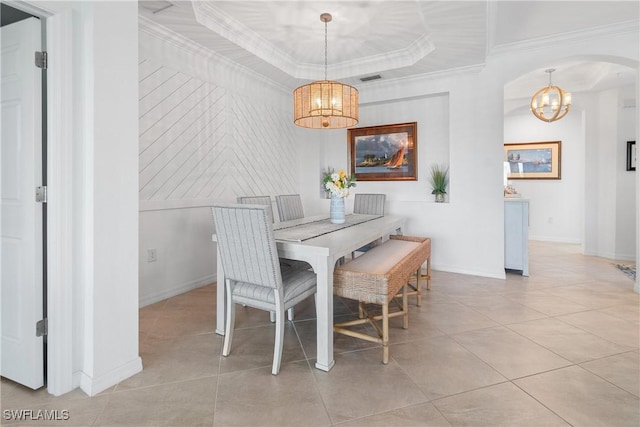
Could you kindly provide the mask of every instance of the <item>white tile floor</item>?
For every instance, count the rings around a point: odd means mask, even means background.
[[[264,312],[239,307],[232,352],[228,359],[220,356],[222,337],[215,335],[215,287],[211,285],[140,309],[140,349],[145,371],[90,399],[78,390],[60,397],[49,396],[44,390],[30,391],[9,381],[2,380],[2,409],[67,409],[71,419],[56,424],[82,426],[312,426],[316,425],[377,426],[471,425],[504,426],[640,426],[640,298],[633,290],[633,281],[613,266],[614,261],[580,255],[578,245],[531,242],[530,278],[509,273],[504,281],[434,271],[431,291],[426,292],[422,307],[411,307],[409,330],[402,330],[394,318],[390,364],[383,366],[379,346],[340,335],[335,336],[336,366],[328,373],[314,369],[315,324],[312,298],[298,306],[296,321],[287,325],[282,368],[278,376],[270,375],[274,329]],[[355,305],[347,301],[335,300],[336,317],[348,315]]]

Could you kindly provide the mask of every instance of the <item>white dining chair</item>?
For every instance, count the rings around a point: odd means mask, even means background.
[[[384,215],[385,208],[386,194],[373,194],[359,193],[355,195],[354,201],[354,205],[353,214],[363,214]]]
[[[299,194],[292,194],[290,195],[280,195],[276,196],[276,203],[279,215],[280,221],[285,221],[302,218],[304,217],[304,212],[302,203],[301,198]]]
[[[310,296],[316,293],[316,275],[312,270],[281,269],[279,264],[270,211],[268,207],[263,205],[219,204],[212,207],[219,254],[223,266],[226,292],[226,321],[223,348],[223,356],[227,357],[230,353],[235,323],[235,305],[240,304],[276,313],[276,325],[272,374],[277,375],[280,369],[284,335],[284,314],[286,310]]]
[[[353,214],[384,215],[386,196],[385,194],[361,193],[355,194]],[[381,238],[355,250],[352,254],[352,258],[354,258],[357,252],[366,252],[381,242]]]
[[[239,196],[236,201],[240,204],[252,204],[268,206],[273,220],[273,208],[270,196]],[[281,258],[280,261],[281,268],[309,269],[310,265],[306,262],[297,260],[292,260]],[[289,321],[293,321],[295,316],[294,309],[290,308],[287,312]],[[275,320],[274,313],[271,313],[270,318],[273,323]]]
[[[237,199],[237,203],[242,204],[248,204],[265,205],[269,207],[272,218],[272,220],[274,219],[273,208],[270,196],[238,196]]]

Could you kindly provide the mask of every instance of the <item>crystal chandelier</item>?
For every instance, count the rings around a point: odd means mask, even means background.
[[[563,118],[569,110],[571,105],[571,93],[566,92],[558,86],[551,85],[551,75],[556,69],[548,69],[544,71],[549,74],[549,85],[538,90],[532,98],[530,106],[532,113],[539,119],[546,122],[552,122]]]
[[[358,90],[351,86],[339,82],[327,80],[327,23],[333,19],[329,13],[320,14],[320,19],[325,25],[325,62],[324,66],[325,72],[324,80],[313,82],[296,88],[293,93],[294,99],[294,123],[301,127],[317,129],[332,129],[352,127],[358,123]]]

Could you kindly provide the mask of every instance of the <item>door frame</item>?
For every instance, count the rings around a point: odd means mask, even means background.
[[[46,9],[29,2],[7,0],[6,4],[29,13],[46,21],[46,50],[48,54],[47,85],[47,163],[46,168],[48,189],[46,250],[47,254],[47,293],[46,297],[48,314],[47,353],[47,391],[54,395],[64,394],[79,386],[79,378],[74,378],[73,326],[74,310],[73,283],[73,230],[72,224],[73,212],[73,156],[74,134],[73,101],[73,65],[73,14],[71,9],[63,4],[48,3]]]

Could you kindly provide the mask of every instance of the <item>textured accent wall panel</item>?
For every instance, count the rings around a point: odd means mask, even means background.
[[[297,192],[297,155],[291,120],[288,113],[278,106],[250,100],[235,94],[210,82],[206,82],[147,60],[142,60],[139,65],[139,180],[140,200],[196,200],[207,199],[230,201],[242,195],[276,195]]]

